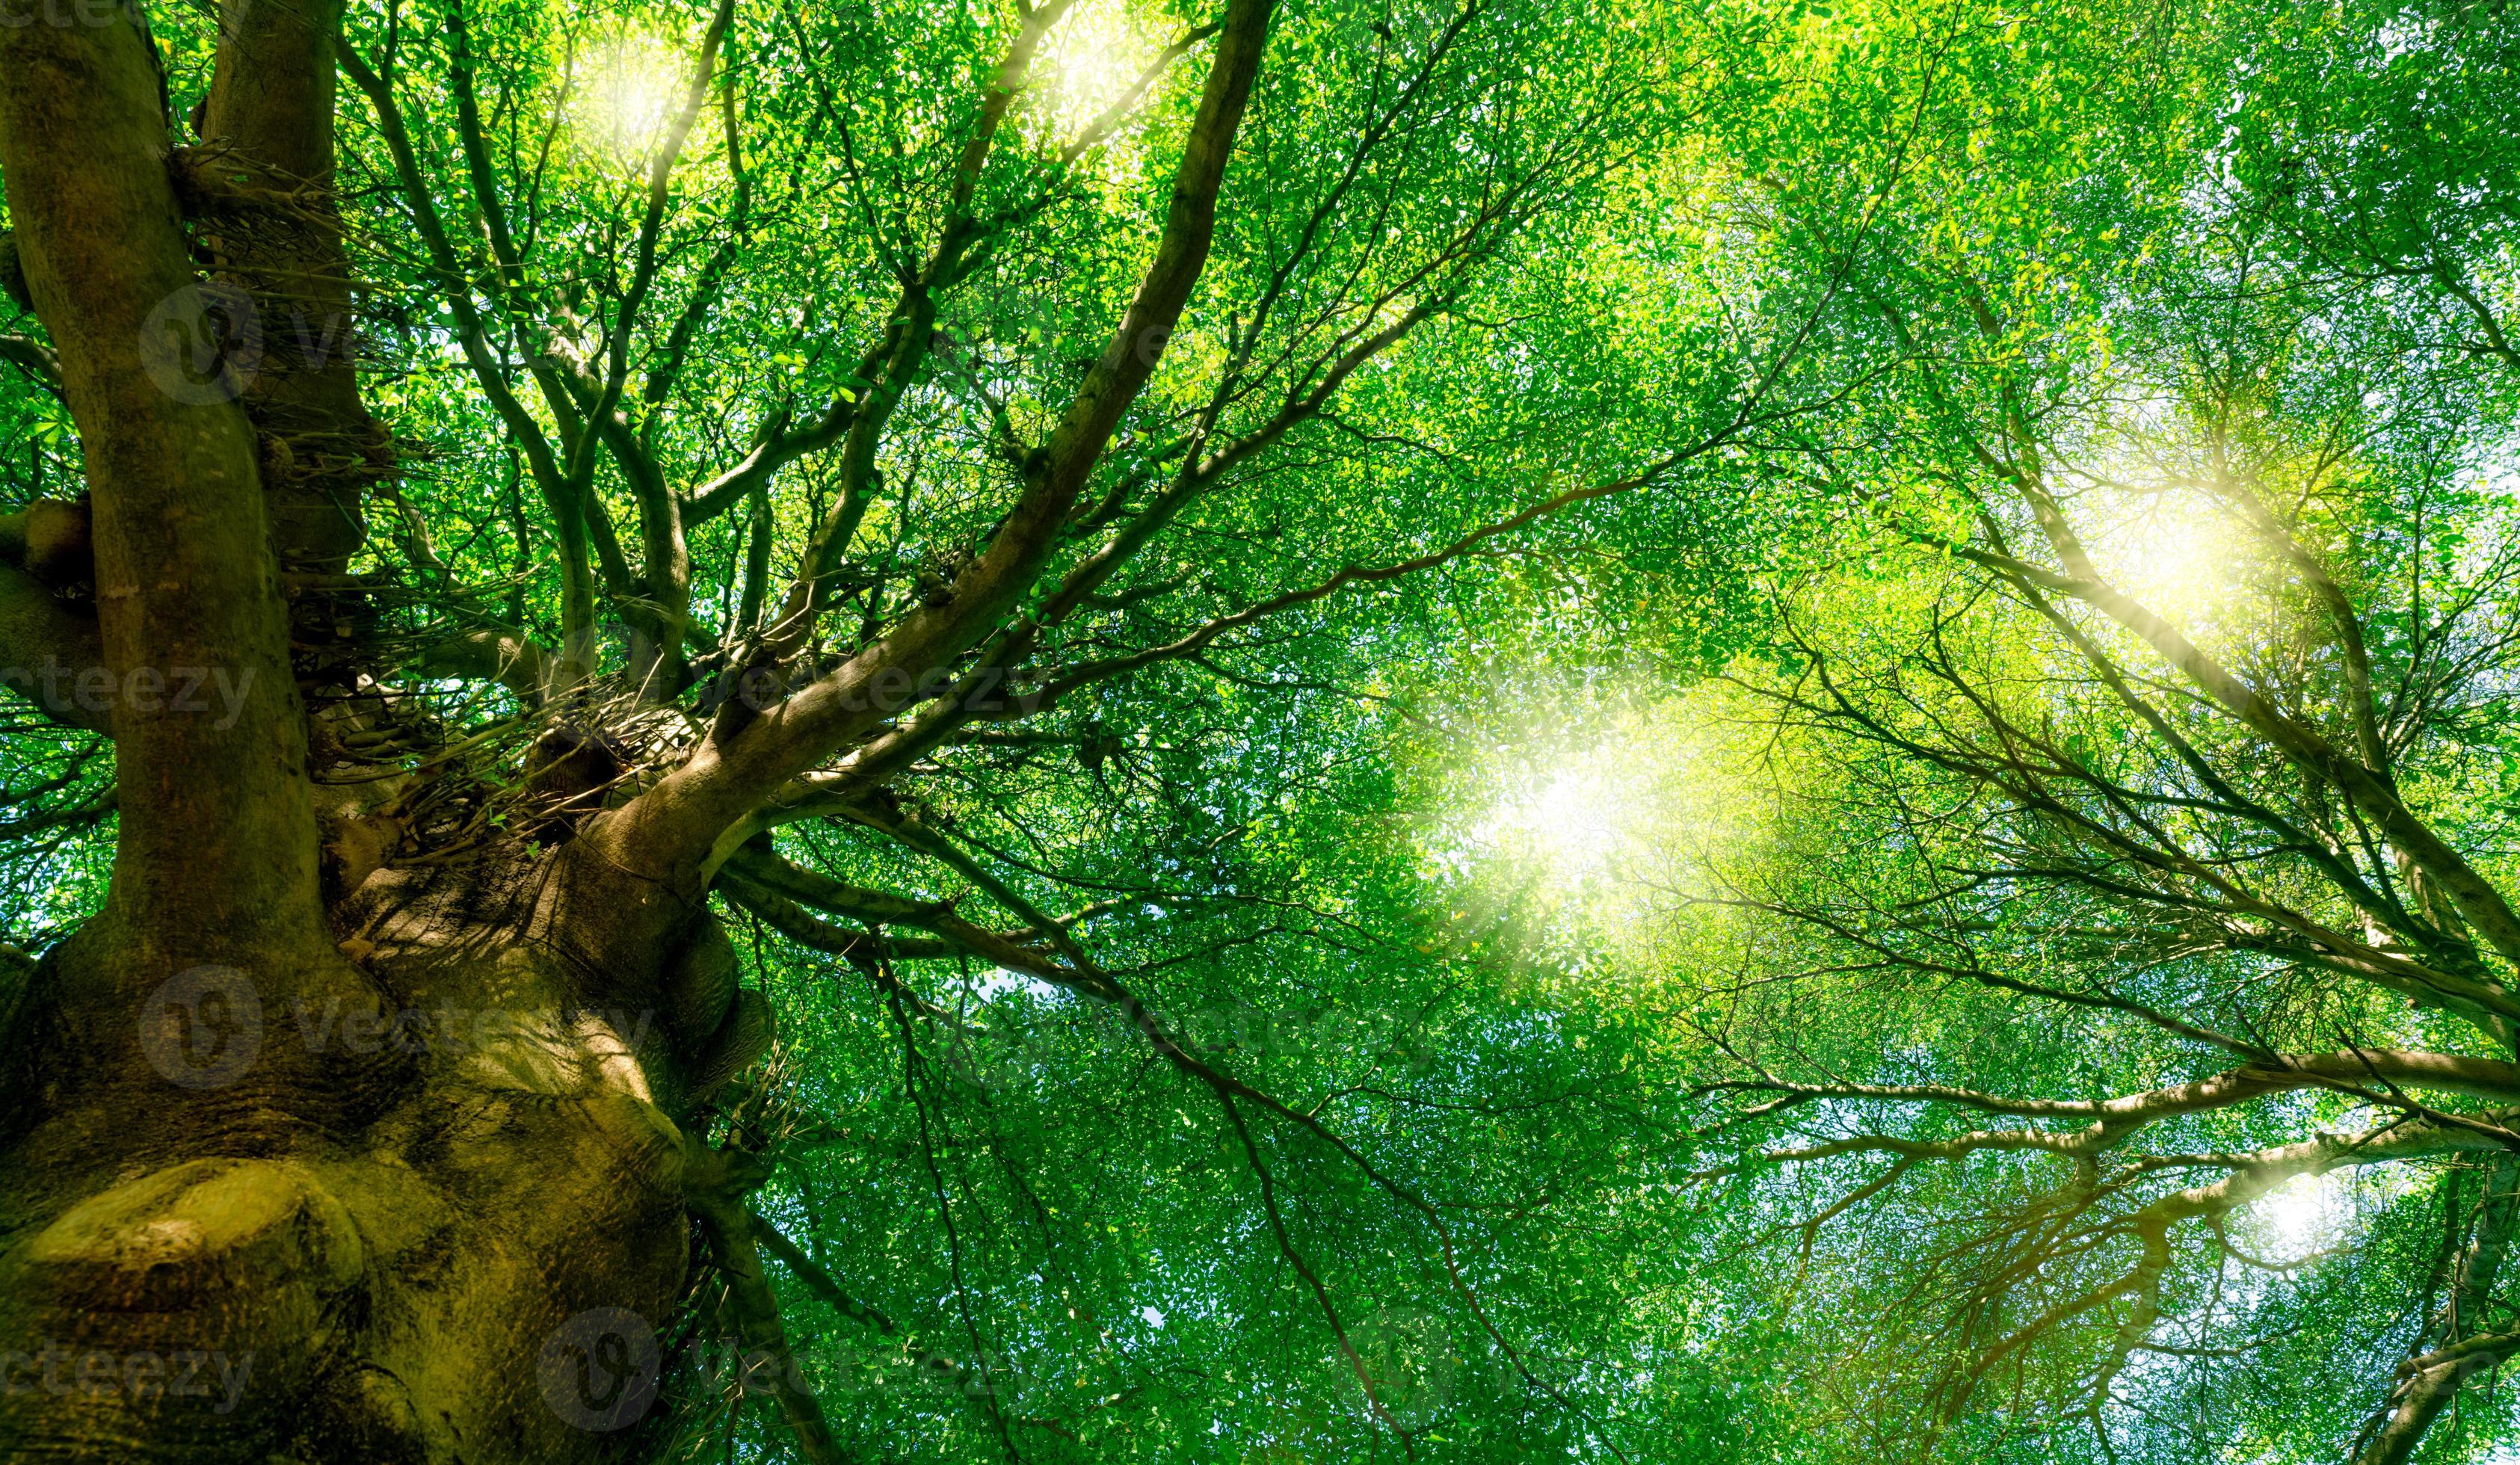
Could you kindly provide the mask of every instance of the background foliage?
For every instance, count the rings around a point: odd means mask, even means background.
[[[1051,911],[1209,1061],[1323,1127],[1218,1100],[1102,1005],[964,956],[854,965],[732,910],[749,974],[779,1012],[777,1062],[719,1121],[780,1156],[761,1207],[831,1283],[780,1274],[789,1329],[844,1437],[884,1457],[1270,1460],[2330,1459],[2359,1435],[2419,1336],[2485,1161],[2458,1154],[2383,1165],[2184,1241],[2132,1354],[2116,1307],[2067,1319],[1976,1375],[1985,1348],[2117,1264],[2016,1228],[2063,1164],[2040,1153],[1974,1152],[1873,1190],[1886,1157],[1761,1158],[1836,1134],[1958,1135],[1967,1113],[1848,1099],[1751,1113],[1744,1074],[2093,1099],[2211,1073],[2224,1057],[2093,993],[2290,1050],[2349,1043],[2496,1052],[2474,1024],[2286,954],[2182,939],[2180,888],[2026,877],[2123,858],[2037,817],[1992,765],[2021,729],[2143,801],[2186,777],[2018,585],[1965,555],[2038,532],[2012,473],[2030,454],[2102,558],[2255,680],[2330,722],[2344,704],[2315,588],[2212,484],[2239,471],[2350,596],[2396,711],[2398,779],[2457,846],[2501,879],[2514,836],[2512,344],[2520,32],[2501,6],[2295,3],[1382,4],[1328,0],[1281,13],[1199,295],[1114,452],[1119,494],[1195,422],[1229,440],[1264,427],[1346,343],[1417,310],[1424,321],[1175,521],[1040,656],[1048,678],[1135,656],[1345,568],[1408,562],[1574,485],[1621,485],[1409,574],[1287,607],[956,743],[890,785],[954,860],[836,820],[784,825],[775,849],[809,868],[1016,926]],[[687,6],[357,7],[350,39],[399,101],[407,162],[346,85],[341,189],[358,261],[370,403],[408,448],[365,554],[442,746],[480,735],[485,777],[516,777],[527,711],[496,684],[435,673],[423,649],[452,630],[569,637],[555,527],[463,341],[462,297],[529,415],[536,364],[599,356],[631,292],[650,165],[707,16]],[[700,501],[729,466],[871,390],[862,352],[951,207],[954,152],[1015,20],[1006,6],[743,5],[668,192],[625,414],[650,463]],[[1204,11],[1086,0],[1058,24],[968,207],[1000,224],[941,299],[935,349],[874,450],[881,488],[851,534],[824,652],[844,653],[911,607],[1006,511],[1000,422],[1033,441],[1115,319],[1152,240],[1198,81],[1187,61],[1130,86]],[[23,712],[0,744],[0,941],[39,951],[95,906],[112,836],[111,755]],[[823,447],[692,525],[686,716],[794,570],[845,468]],[[0,381],[0,508],[71,491],[80,469],[66,412],[35,372]],[[784,1456],[777,1416],[692,1363],[654,1445],[686,1458]],[[2348,1124],[2351,1096],[2314,1091],[2176,1120],[2169,1148],[2235,1152]],[[2297,791],[2229,720],[2166,689],[2177,724],[2270,801]],[[2506,1395],[2471,1388],[2423,1458],[2483,1460],[2515,1431]],[[602,669],[635,679],[658,609],[637,577],[606,589]],[[208,19],[153,13],[177,116],[206,85]],[[2211,810],[2155,810],[2169,845],[2231,849]],[[2248,856],[2287,901],[2337,903],[2299,863]],[[2136,637],[2093,626],[2105,653],[2167,685]],[[633,521],[638,488],[608,463],[600,517]],[[2102,822],[2135,817],[2091,783],[2060,797]]]

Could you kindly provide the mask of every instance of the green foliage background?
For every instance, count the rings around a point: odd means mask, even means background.
[[[2144,956],[2089,934],[2138,916],[2092,890],[2007,880],[1954,895],[1950,870],[2041,838],[1980,781],[1791,702],[1823,665],[1917,740],[1973,736],[1952,688],[1914,689],[1927,637],[2129,785],[2169,777],[2140,729],[1951,545],[2028,523],[1980,520],[1990,426],[2026,412],[2056,458],[2102,465],[2080,501],[2113,513],[2234,443],[2297,500],[2290,526],[2344,566],[2383,668],[2419,662],[2431,604],[2469,599],[2463,675],[2411,732],[2399,777],[2488,869],[2508,875],[2515,811],[2512,417],[2520,25],[2497,4],[1711,3],[1404,5],[1329,0],[1282,11],[1200,291],[1109,471],[1150,466],[1209,402],[1259,298],[1271,350],[1221,411],[1227,438],[1268,420],[1326,333],[1434,301],[1428,321],[1164,534],[1043,655],[1054,668],[1140,652],[1292,588],[1431,553],[1565,487],[1638,480],[1418,573],[1295,607],[921,765],[899,796],[1042,909],[1104,908],[1076,930],[1221,1066],[1328,1125],[1365,1164],[1283,1123],[1238,1119],[1086,1000],[965,961],[905,962],[901,979],[956,1021],[911,1020],[852,968],[738,915],[739,946],[781,1019],[777,1064],[723,1123],[781,1137],[764,1213],[898,1331],[887,1336],[783,1277],[788,1324],[844,1439],[882,1458],[1214,1460],[2333,1459],[2386,1394],[2471,1166],[2409,1162],[2349,1187],[2337,1256],[2265,1272],[2197,1247],[2169,1278],[2161,1342],[2091,1396],[2113,1319],[2066,1325],[1954,1404],[1948,1380],[1988,1334],[1966,1239],[2056,1181],[2049,1158],[1999,1152],[1919,1170],[1806,1236],[1802,1224],[1881,1173],[1878,1156],[1756,1164],[1800,1132],[1958,1133],[1968,1116],[1845,1101],[1756,1119],[1719,1082],[1748,1062],[1853,1080],[2095,1098],[2211,1071],[2217,1057],[2131,1016],[1870,960],[1802,914],[1928,908],[1964,922],[1895,937],[2058,989],[2115,992],[2293,1044],[2350,1041],[2484,1052],[2476,1032],[2364,984],[2285,978],[2268,955]],[[780,422],[867,389],[856,354],[892,306],[907,241],[934,233],[953,146],[1013,22],[1005,5],[742,6],[725,77],[674,177],[653,320],[634,424],[676,484],[703,484]],[[939,312],[951,343],[895,417],[830,648],[878,631],[1006,508],[996,415],[1032,440],[1116,319],[1151,243],[1200,70],[1175,64],[1103,145],[1061,158],[1115,73],[1208,19],[1196,6],[1106,4],[1065,22],[1096,38],[1019,104],[978,204],[1011,220]],[[466,365],[393,162],[346,87],[341,192],[367,291],[371,404],[411,448],[399,506],[375,505],[367,562],[409,588],[387,614],[406,642],[498,622],[558,642],[560,581],[514,448]],[[493,0],[469,14],[494,172],[530,248],[502,350],[579,349],[619,299],[646,162],[634,134],[705,19],[693,7]],[[110,750],[22,715],[0,744],[0,940],[37,952],[96,906],[112,842]],[[437,211],[487,272],[449,83],[448,10],[353,9],[353,45],[385,54]],[[2315,709],[2334,696],[2298,575],[2234,549],[2208,640]],[[78,450],[59,398],[15,373],[0,387],[0,507],[74,490]],[[968,880],[860,828],[783,827],[780,853],[858,883],[987,910]],[[785,1458],[776,1413],[688,1369],[654,1447],[684,1458]],[[750,518],[738,508],[692,533],[701,649],[741,635]],[[2235,1151],[2341,1123],[2343,1097],[2299,1096],[2175,1122],[2185,1146]],[[768,499],[771,568],[789,572],[828,502],[827,463],[803,458]],[[2505,1393],[2471,1389],[2421,1458],[2481,1461],[2520,1435]],[[179,116],[207,80],[208,19],[153,13]],[[450,741],[518,711],[495,687],[425,683]],[[1376,1422],[1288,1247],[1312,1269],[1405,1430]],[[2096,1253],[1990,1305],[2017,1324],[2108,1261]],[[985,1389],[922,1376],[922,1352],[979,1368]],[[1578,764],[1599,784],[1571,805],[1549,793]],[[1567,859],[1566,814],[1600,822]]]

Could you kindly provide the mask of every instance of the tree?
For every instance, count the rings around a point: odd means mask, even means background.
[[[1244,1221],[1263,1220],[1370,1417],[1404,1439],[1424,1424],[1388,1359],[1414,1333],[1344,1311],[1285,1187],[1330,1164],[1369,1189],[1530,1398],[1511,1428],[1560,1430],[1566,1382],[1495,1320],[1447,1217],[1328,1124],[1200,1050],[1148,999],[1148,974],[1278,934],[1232,843],[1286,783],[1146,777],[1183,749],[1148,725],[1282,718],[1316,678],[1370,660],[1338,607],[1362,591],[1483,556],[1560,510],[1671,485],[1806,402],[1791,373],[1823,289],[1618,320],[1598,309],[1626,279],[1691,270],[1651,198],[1742,37],[1643,8],[1538,13],[1508,4],[1292,14],[1245,0],[1192,18],[1079,7],[740,9],[669,16],[561,6],[352,9],[240,1],[207,22],[99,6],[39,6],[0,25],[0,160],[11,222],[16,512],[0,522],[0,664],[34,714],[11,742],[39,900],[13,917],[8,1053],[5,1337],[22,1341],[0,1429],[35,1454],[143,1458],[571,1459],[658,1447],[654,1391],[722,1385],[680,1342],[732,1345],[808,1460],[867,1451],[819,1400],[777,1291],[885,1336],[963,1399],[954,1429],[1014,1456],[1075,1446],[1097,1404],[1021,1412],[968,1290],[969,1194],[951,1051],[972,1040],[971,964],[1097,1003],[1232,1144]],[[771,1176],[847,1130],[764,1073],[775,1020],[712,903],[742,918],[761,980],[829,983],[828,953],[895,1055],[950,1277],[951,1309],[896,1325],[760,1214]],[[1169,804],[1087,866],[1040,853],[1138,802],[1151,780]],[[111,833],[103,900],[83,908],[77,870]],[[196,1401],[204,1359],[253,1384]]]
[[[2077,53],[2023,35],[2018,54],[2054,91],[2017,77],[2003,97],[2055,151],[2038,154],[1999,126],[1938,158],[1954,207],[1868,289],[1910,353],[1896,389],[1809,448],[1810,472],[1861,503],[1889,557],[1813,575],[1784,595],[1774,659],[1739,673],[1766,725],[1828,775],[1785,777],[1784,798],[1827,830],[1827,846],[1690,878],[1688,896],[1803,932],[1707,1016],[1733,1068],[1700,1087],[1733,1125],[1787,1132],[1711,1173],[1822,1166],[1819,1193],[1788,1224],[1807,1267],[1824,1227],[1858,1225],[1846,1285],[1884,1304],[1855,1398],[1953,1452],[2023,1450],[2071,1412],[2154,1459],[2339,1443],[2360,1462],[2462,1458],[2508,1426],[2489,1380],[2519,1346],[2504,1265],[2519,1183],[2506,745],[2511,593],[2506,192],[2494,189],[2513,53],[2485,13],[2280,12],[2226,40],[2237,91],[2075,91]],[[2351,1285],[2250,1219],[2289,1194],[2295,1207],[2378,1210],[2370,1225],[2314,1224],[2359,1272]]]
[[[37,1459],[1696,1459],[2476,1458],[2506,1433],[2520,955],[2508,863],[2512,648],[2511,35],[2497,6],[1724,4],[739,6],[228,4],[216,15],[0,0],[0,1439]]]

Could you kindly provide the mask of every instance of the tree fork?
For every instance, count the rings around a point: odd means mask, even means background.
[[[340,562],[357,545],[356,494],[373,463],[288,479],[268,494],[274,443],[311,418],[367,431],[349,356],[335,353],[239,399],[167,361],[212,323],[187,247],[179,185],[217,185],[200,154],[171,157],[155,58],[144,33],[118,15],[108,24],[0,26],[0,160],[31,296],[53,336],[90,476],[100,652],[117,691],[109,715],[123,811],[106,909],[0,991],[0,1352],[87,1359],[221,1358],[238,1384],[225,1411],[174,1391],[39,1389],[0,1397],[0,1439],[35,1457],[127,1460],[571,1460],[620,1457],[636,1436],[568,1408],[551,1365],[591,1327],[653,1331],[673,1310],[689,1270],[685,1123],[769,1042],[761,998],[737,991],[733,954],[704,912],[572,847],[505,855],[466,868],[379,871],[325,900],[306,712],[292,665],[283,567]],[[205,125],[231,128],[247,181],[297,179],[288,206],[330,213],[330,20],[248,5],[231,12]],[[253,236],[256,242],[329,242],[331,263],[228,253],[241,213],[216,213],[201,236],[242,278],[281,268],[339,283],[338,226]],[[61,614],[1,578],[0,632],[14,642],[61,638]],[[397,1042],[407,1022],[457,1014],[464,1037]],[[194,671],[225,694],[201,711],[165,685]]]

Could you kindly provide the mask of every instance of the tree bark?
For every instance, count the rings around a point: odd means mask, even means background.
[[[737,740],[751,787],[703,746],[680,795],[565,821],[555,847],[501,843],[468,864],[389,866],[391,778],[352,791],[314,778],[359,666],[323,633],[342,605],[288,590],[345,567],[363,533],[362,494],[392,466],[339,342],[349,304],[332,180],[333,36],[339,6],[228,5],[200,150],[172,150],[153,44],[132,22],[0,28],[0,151],[20,250],[87,455],[97,629],[17,559],[0,556],[0,651],[102,666],[107,705],[46,710],[113,737],[124,813],[105,912],[0,985],[0,1436],[24,1459],[564,1462],[636,1453],[662,1369],[658,1338],[690,1297],[696,1216],[728,1283],[736,1341],[782,1354],[786,1339],[744,1218],[745,1159],[703,1143],[707,1099],[769,1046],[767,1003],[743,991],[696,871],[725,823],[849,732],[812,719]],[[1156,258],[1124,326],[1088,376],[1020,513],[941,612],[918,616],[880,660],[939,662],[983,638],[1046,549],[1130,400],[1143,388],[1206,257],[1218,191],[1269,26],[1269,0],[1234,0]],[[841,1457],[801,1376],[783,1369],[774,1391],[814,1458]],[[442,653],[522,665],[525,649],[491,637]],[[199,708],[165,685],[196,667],[218,699]]]
[[[868,727],[833,695],[872,668],[946,665],[983,641],[1052,557],[1056,537],[1188,302],[1211,247],[1220,186],[1267,40],[1272,0],[1231,0],[1151,267],[994,540],[944,599],[748,731],[732,723],[649,792],[608,811],[564,799],[553,846],[494,841],[465,863],[391,865],[392,803],[409,777],[338,784],[315,777],[362,716],[357,602],[304,587],[340,578],[364,536],[364,492],[392,469],[390,445],[363,407],[347,332],[351,300],[333,186],[337,2],[227,4],[200,149],[173,149],[155,45],[127,14],[0,26],[0,152],[19,251],[86,455],[96,629],[0,531],[0,653],[71,659],[112,688],[102,706],[45,710],[113,737],[122,817],[105,910],[34,964],[0,964],[0,1437],[22,1459],[562,1462],[635,1454],[663,1370],[659,1338],[692,1298],[694,1221],[726,1282],[737,1341],[784,1356],[788,1347],[743,1204],[759,1167],[705,1144],[709,1097],[766,1051],[771,1024],[704,904],[709,853],[728,826]],[[842,1457],[801,1375],[785,1368],[772,1387],[812,1458]],[[506,675],[534,661],[520,638],[458,638],[433,653]],[[402,154],[391,82],[340,52]]]
[[[2464,1385],[2497,1367],[2520,1341],[2498,1333],[2489,1322],[2489,1313],[2515,1220],[2520,1218],[2520,1159],[2506,1153],[2497,1156],[2484,1167],[2483,1190],[2467,1245],[2457,1260],[2441,1321],[2441,1334],[2451,1346],[2408,1360],[2367,1443],[2356,1456],[2356,1465],[2405,1465]]]
[[[702,1092],[757,1057],[768,1034],[759,998],[738,996],[732,952],[701,910],[566,845],[449,869],[379,872],[329,904],[319,866],[324,842],[282,566],[338,565],[357,543],[357,493],[375,465],[355,453],[272,486],[276,443],[365,424],[346,356],[268,379],[258,396],[210,346],[236,346],[188,253],[182,192],[198,179],[171,151],[151,43],[118,12],[103,22],[0,26],[0,152],[19,246],[85,450],[95,553],[95,630],[18,567],[0,565],[0,644],[13,663],[62,657],[112,682],[110,706],[61,715],[113,735],[123,813],[106,909],[0,995],[0,1439],[22,1460],[599,1460],[632,1449],[655,1342],[690,1273],[687,1164],[722,1174],[686,1132]],[[257,168],[302,181],[299,205],[330,214],[330,18],[248,4],[236,9],[207,116]],[[223,216],[201,232],[225,264],[277,270],[275,245]]]

